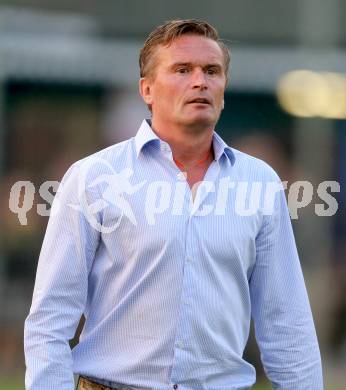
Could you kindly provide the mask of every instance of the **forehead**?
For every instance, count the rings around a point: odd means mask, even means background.
[[[223,52],[217,42],[209,38],[203,36],[193,35],[184,35],[174,40],[169,46],[160,45],[157,49],[156,54],[156,61],[157,65],[166,65],[168,66],[173,63],[184,63],[215,64],[219,64],[222,66],[224,62]]]

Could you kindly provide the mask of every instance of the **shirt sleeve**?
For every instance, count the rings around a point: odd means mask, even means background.
[[[263,221],[261,229],[256,238],[256,262],[250,280],[250,292],[256,340],[260,349],[261,357],[265,372],[275,390],[323,390],[323,383],[320,353],[308,297],[298,256],[284,192],[283,189],[276,195],[275,206],[272,215],[263,215]]]
[[[25,386],[27,390],[45,390],[49,389],[74,390],[74,380],[72,366],[72,357],[69,340],[73,338],[78,324],[85,307],[87,296],[88,276],[99,241],[99,233],[91,227],[80,206],[80,195],[78,189],[78,167],[75,163],[66,173],[55,196],[39,259],[33,296],[32,305],[24,327],[24,346],[26,366]]]

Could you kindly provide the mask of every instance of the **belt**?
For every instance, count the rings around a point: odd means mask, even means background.
[[[80,376],[78,380],[77,386],[76,390],[120,390],[120,388],[110,387],[106,385],[98,383],[84,377]]]
[[[80,376],[79,377],[77,385],[76,390],[144,390],[144,389],[123,384],[113,382],[104,380],[100,380],[88,377]]]

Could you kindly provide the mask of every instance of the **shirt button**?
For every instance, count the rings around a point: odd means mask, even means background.
[[[189,256],[187,256],[186,259],[187,262],[191,262],[192,260],[193,259]]]
[[[178,389],[178,385],[176,384],[174,384],[173,387],[173,389]]]
[[[177,345],[177,347],[182,349],[183,347],[183,343],[180,341],[178,341],[176,345]]]

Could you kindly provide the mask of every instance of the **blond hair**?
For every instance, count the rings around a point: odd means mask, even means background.
[[[165,45],[169,46],[172,42],[172,41],[185,34],[198,35],[214,40],[222,50],[224,58],[224,69],[227,80],[230,61],[230,52],[227,46],[219,37],[217,30],[207,22],[195,19],[187,19],[185,20],[171,20],[157,27],[150,33],[143,46],[140,52],[139,60],[140,74],[140,78],[154,75],[155,65],[153,62],[154,52],[158,45]]]

